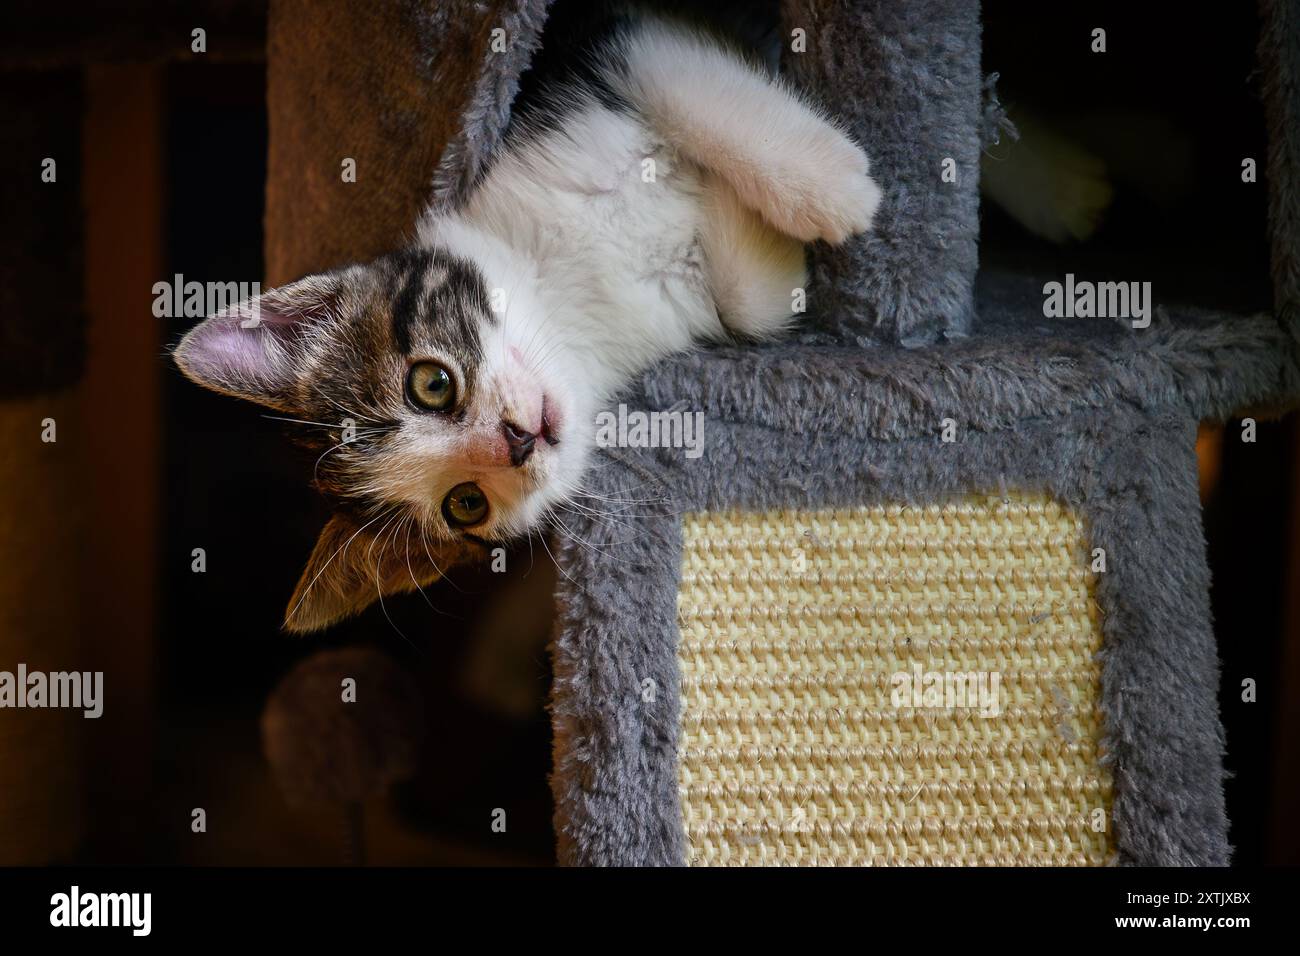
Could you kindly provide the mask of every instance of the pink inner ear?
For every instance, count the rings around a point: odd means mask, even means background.
[[[181,340],[174,357],[186,375],[200,384],[281,408],[294,374],[291,358],[301,324],[323,315],[333,304],[339,285],[339,277],[330,273],[306,277],[209,316]]]
[[[288,383],[283,380],[287,371],[271,357],[282,351],[276,347],[290,338],[298,317],[274,312],[264,304],[256,314],[257,324],[252,324],[253,313],[244,308],[216,314],[203,321],[185,336],[176,350],[176,360],[184,372],[200,384],[243,393],[254,399],[280,390]]]
[[[260,326],[247,328],[241,326],[241,319],[236,316],[214,316],[205,322],[198,332],[196,345],[199,349],[204,364],[224,369],[227,373],[255,379],[264,377],[269,366],[268,357],[260,339],[264,336],[271,334],[270,330]]]

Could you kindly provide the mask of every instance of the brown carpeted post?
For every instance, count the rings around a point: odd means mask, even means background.
[[[453,16],[444,5],[433,3],[378,4],[357,0],[321,4],[300,0],[274,0],[270,8],[267,40],[269,151],[265,225],[266,280],[271,285],[390,251],[412,234],[416,217],[431,195],[435,167],[473,92],[497,8],[514,7],[508,2],[481,4],[484,16]]]

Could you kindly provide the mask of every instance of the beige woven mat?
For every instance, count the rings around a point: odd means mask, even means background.
[[[1080,517],[1043,496],[1010,495],[919,508],[874,507],[829,511],[695,513],[686,516],[679,614],[682,691],[679,784],[691,864],[1096,865],[1110,857],[1110,779],[1099,764],[1099,612],[1092,598],[1091,556]]]

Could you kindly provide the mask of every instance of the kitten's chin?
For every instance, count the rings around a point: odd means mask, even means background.
[[[520,538],[545,528],[548,516],[555,510],[563,507],[579,490],[589,457],[589,448],[573,434],[553,446],[543,449],[540,453],[551,457],[547,469],[538,475],[535,487],[522,497],[511,510],[509,516],[496,531],[503,538]]]
[[[483,539],[502,543],[522,539],[549,526],[548,515],[580,492],[594,441],[594,429],[581,427],[581,422],[593,420],[594,412],[590,410],[594,398],[572,384],[572,377],[552,368],[549,375],[550,385],[541,389],[535,439],[525,465],[521,467],[487,469],[474,478],[480,482],[495,516],[476,533]]]

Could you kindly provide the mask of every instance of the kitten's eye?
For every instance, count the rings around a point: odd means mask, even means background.
[[[487,499],[476,483],[466,482],[455,487],[447,494],[442,507],[443,515],[451,526],[465,527],[476,525],[485,519],[488,509]]]
[[[446,368],[434,362],[420,362],[411,366],[407,379],[407,392],[411,401],[421,408],[438,411],[446,410],[451,407],[455,399],[455,388],[454,381]]]

